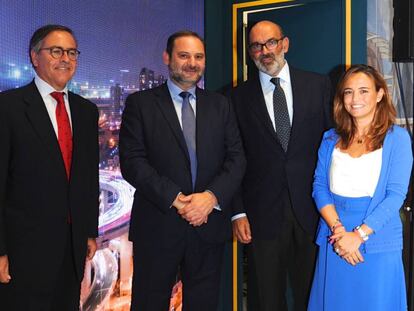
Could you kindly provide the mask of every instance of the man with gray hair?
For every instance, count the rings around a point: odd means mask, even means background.
[[[284,59],[289,47],[289,39],[283,32],[281,26],[269,21],[260,21],[252,27],[249,36],[249,54],[260,73],[249,75],[249,80],[233,90],[231,96],[238,120],[247,159],[247,168],[241,192],[233,207],[233,232],[241,243],[248,244],[248,305],[250,311],[280,311],[287,310],[287,283],[292,288],[294,310],[306,310],[315,262],[315,246],[313,242],[317,223],[319,217],[311,196],[313,176],[316,163],[318,147],[324,131],[331,126],[330,83],[327,77],[318,74],[295,69]]]
[[[95,254],[98,222],[99,189],[98,170],[99,157],[98,146],[98,113],[95,105],[79,96],[68,91],[68,83],[75,73],[79,52],[72,29],[59,25],[47,25],[36,30],[31,39],[29,51],[32,64],[36,73],[34,80],[26,86],[0,93],[0,131],[2,135],[2,150],[0,157],[0,308],[8,311],[45,310],[79,310],[80,283],[83,277],[85,258],[91,259]]]

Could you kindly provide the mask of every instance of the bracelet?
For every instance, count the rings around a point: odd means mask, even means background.
[[[332,233],[337,229],[345,226],[341,225],[343,224],[338,224],[332,229]]]
[[[355,227],[353,231],[357,233],[358,233],[361,238],[363,242],[365,242],[369,239],[368,234],[360,227],[362,226],[359,226]]]
[[[331,232],[332,232],[338,227],[339,227],[343,226],[340,219],[338,218],[337,218],[334,223],[331,227]]]

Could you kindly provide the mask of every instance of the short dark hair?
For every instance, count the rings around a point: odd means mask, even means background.
[[[30,40],[29,47],[29,57],[31,61],[31,51],[39,52],[43,39],[47,36],[52,32],[57,31],[63,31],[68,33],[71,34],[77,45],[77,41],[75,36],[72,30],[66,26],[54,24],[48,24],[37,29],[33,34]]]
[[[205,44],[203,39],[200,35],[195,32],[187,30],[180,30],[182,31],[178,31],[169,36],[169,37],[167,41],[166,51],[169,56],[171,57],[172,55],[172,51],[174,46],[175,40],[181,37],[188,37],[188,36],[198,38],[202,43],[205,50]]]

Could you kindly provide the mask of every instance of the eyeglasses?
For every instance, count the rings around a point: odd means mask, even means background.
[[[281,42],[285,37],[284,35],[282,38],[278,39],[272,38],[268,40],[264,43],[255,42],[250,44],[249,47],[249,49],[253,52],[258,52],[262,51],[265,45],[268,50],[272,50],[276,48],[280,40]]]
[[[48,48],[43,48],[39,49],[39,51],[44,50],[48,50],[51,56],[56,59],[59,59],[64,55],[65,51],[69,59],[73,61],[77,60],[78,57],[80,53],[80,51],[76,49],[64,49],[61,47],[50,47]]]

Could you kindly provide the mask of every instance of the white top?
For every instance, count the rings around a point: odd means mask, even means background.
[[[355,158],[346,153],[341,152],[339,148],[335,148],[332,155],[332,160],[330,170],[330,191],[336,194],[347,197],[361,197],[368,196],[372,197],[375,191],[378,181],[382,163],[382,148]]]
[[[56,91],[52,86],[43,80],[36,74],[34,80],[34,82],[42,98],[45,105],[53,127],[57,137],[58,135],[56,115],[56,111],[57,101],[49,94]],[[70,124],[72,129],[71,112],[68,99],[68,89],[66,85],[62,91],[58,91],[64,93],[64,98],[65,106],[69,119]]]
[[[280,80],[280,85],[283,90],[285,94],[288,111],[291,126],[292,125],[293,119],[293,102],[292,87],[291,83],[289,67],[287,62],[286,62],[277,76]],[[273,126],[276,131],[275,124],[273,98],[273,94],[275,86],[271,81],[272,77],[260,71],[259,74],[260,81],[265,101],[267,110],[273,125]]]

